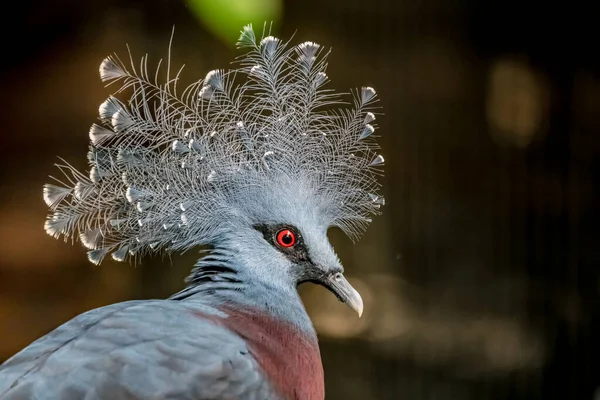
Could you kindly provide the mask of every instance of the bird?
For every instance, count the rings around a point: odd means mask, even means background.
[[[99,120],[89,128],[88,172],[81,172],[63,159],[56,164],[62,176],[43,186],[43,198],[49,209],[44,231],[56,238],[81,242],[91,263],[98,265],[108,256],[119,262],[138,263],[144,255],[178,253],[202,248],[183,289],[166,299],[125,301],[84,312],[32,343],[0,365],[0,399],[117,400],[121,399],[270,400],[319,400],[325,397],[325,381],[317,334],[298,292],[298,285],[309,282],[323,286],[360,315],[364,311],[361,297],[344,275],[344,268],[327,235],[329,229],[340,229],[353,241],[358,240],[385,202],[381,193],[384,160],[374,133],[378,99],[375,90],[368,85],[342,94],[328,88],[327,58],[331,51],[314,42],[292,43],[272,36],[267,24],[258,35],[250,24],[242,29],[236,45],[241,54],[230,69],[215,69],[182,90],[177,86],[183,69],[173,74],[170,57],[149,73],[147,56],[125,63],[115,54],[103,59],[98,72],[104,84],[119,86],[99,108]]]

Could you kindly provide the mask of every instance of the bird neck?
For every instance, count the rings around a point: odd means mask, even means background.
[[[224,251],[217,251],[206,256],[198,261],[187,280],[188,286],[182,291],[170,298],[177,300],[182,300],[186,299],[210,303],[218,308],[226,307],[230,309],[236,307],[241,309],[250,310],[289,324],[297,329],[310,340],[316,340],[316,333],[296,288],[295,284],[290,280],[278,279],[258,273],[254,269],[245,267],[234,262],[235,256]]]

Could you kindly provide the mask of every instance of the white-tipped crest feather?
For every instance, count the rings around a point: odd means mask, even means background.
[[[315,89],[320,87],[327,82],[328,78],[328,76],[323,72],[318,72],[316,75],[314,82]]]
[[[90,127],[89,136],[92,145],[98,146],[101,145],[106,141],[110,140],[115,134],[115,132],[109,129],[99,125],[94,124]]]
[[[139,201],[136,203],[136,207],[139,212],[144,212],[151,208],[154,204],[153,202],[145,201]]]
[[[48,207],[53,208],[72,192],[72,188],[66,188],[59,186],[51,184],[45,184],[43,188],[43,198]]]
[[[244,27],[241,32],[241,34],[238,40],[237,45],[239,48],[248,47],[252,47],[256,45],[256,37],[253,29],[251,24],[245,26]]]
[[[370,87],[363,87],[361,91],[361,98],[362,104],[366,104],[368,103],[375,98],[376,93],[374,89]]]
[[[121,107],[118,101],[112,96],[111,96],[99,106],[99,117],[104,121],[112,119],[113,116]]]
[[[111,124],[115,132],[123,132],[135,124],[128,112],[123,108],[121,108],[114,113],[111,118]]]
[[[58,219],[52,217],[45,221],[44,228],[47,234],[56,238],[60,237],[60,235],[65,233],[65,229],[67,226],[66,221]]]
[[[125,196],[128,202],[133,204],[146,195],[144,191],[136,189],[132,187],[127,187]]]
[[[88,251],[87,255],[90,262],[96,265],[99,265],[103,260],[109,250],[107,249],[99,249],[95,250],[92,250]]]
[[[210,86],[207,85],[207,86],[202,87],[202,88],[199,93],[199,97],[202,99],[206,100],[210,100],[212,97],[214,93],[214,89]]]
[[[223,90],[223,71],[221,70],[211,70],[206,76],[204,81],[205,85],[208,85],[214,89],[221,90]]]
[[[189,147],[187,146],[183,143],[178,140],[174,140],[172,144],[172,150],[177,153],[180,154],[184,154],[188,152],[189,152]]]
[[[280,41],[279,39],[272,36],[267,36],[261,40],[260,45],[265,55],[270,58],[274,56],[277,50]]]
[[[115,261],[122,262],[124,261],[128,253],[129,247],[128,245],[124,245],[116,251],[114,251],[111,255],[111,256]]]
[[[120,65],[114,58],[109,56],[109,57],[105,58],[100,65],[99,70],[100,76],[102,81],[104,82],[121,78],[125,76],[126,72],[122,69]]]
[[[191,139],[188,145],[189,149],[196,151],[194,152],[202,153],[203,149],[202,145],[196,140],[195,139]]]
[[[298,45],[299,50],[300,50],[304,57],[309,58],[314,58],[320,46],[319,44],[312,42],[308,41]]]
[[[360,140],[364,139],[372,135],[374,131],[374,127],[372,125],[368,124],[366,124],[363,130],[363,131],[359,137],[359,141]]]
[[[87,182],[77,182],[75,185],[74,190],[74,194],[77,199],[81,201],[94,192],[94,190],[93,183]]]
[[[383,164],[384,162],[385,161],[383,156],[379,155],[374,159],[373,159],[369,166],[378,166]]]
[[[102,236],[99,228],[94,228],[80,233],[80,240],[83,246],[91,250],[93,250],[97,248],[100,240]]]
[[[97,183],[99,183],[102,178],[102,171],[100,171],[99,167],[95,166],[93,166],[90,170],[90,174],[89,178],[92,182]]]

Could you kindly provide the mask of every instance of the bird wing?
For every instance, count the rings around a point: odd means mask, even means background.
[[[272,399],[277,397],[263,376],[257,363],[250,353],[243,339],[203,316],[218,313],[214,308],[169,300],[121,302],[82,314],[33,343],[0,366],[0,400],[30,399],[82,399],[89,400],[112,399],[202,399]]]

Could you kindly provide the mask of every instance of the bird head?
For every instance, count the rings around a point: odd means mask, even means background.
[[[327,236],[329,225],[329,216],[323,212],[325,205],[311,186],[312,181],[301,182],[300,177],[292,182],[289,177],[272,175],[261,185],[254,185],[256,191],[247,189],[245,198],[233,203],[236,212],[226,219],[227,223],[220,238],[216,241],[215,246],[235,255],[235,262],[242,265],[245,272],[251,271],[253,278],[260,277],[263,282],[294,289],[301,284],[308,282],[322,285],[336,295],[339,300],[345,303],[361,316],[363,309],[362,298],[343,275],[344,269]]]
[[[202,245],[211,245],[217,250],[235,256],[245,270],[268,282],[294,288],[304,282],[316,282],[326,287],[361,315],[363,305],[360,296],[343,276],[343,268],[327,237],[328,228],[338,227],[355,240],[384,203],[378,179],[384,160],[377,152],[373,107],[377,95],[370,86],[353,91],[353,107],[344,107],[345,100],[326,87],[329,80],[326,71],[328,53],[312,41],[293,46],[265,33],[259,41],[250,24],[241,31],[238,47],[247,51],[239,59],[239,69],[211,71],[202,79],[179,93],[176,84],[179,76],[170,76],[171,66],[167,61],[165,83],[157,82],[160,73],[148,74],[146,57],[139,72],[133,62],[129,68],[116,57],[108,57],[100,65],[100,78],[107,83],[122,83],[117,95],[132,94],[126,102],[111,95],[99,108],[100,122],[90,128],[89,175],[82,174],[67,164],[58,165],[68,179],[44,186],[44,199],[52,211],[44,226],[49,235],[77,238],[88,248],[88,259],[98,265],[108,253],[117,261],[135,259],[147,252],[180,252]]]

